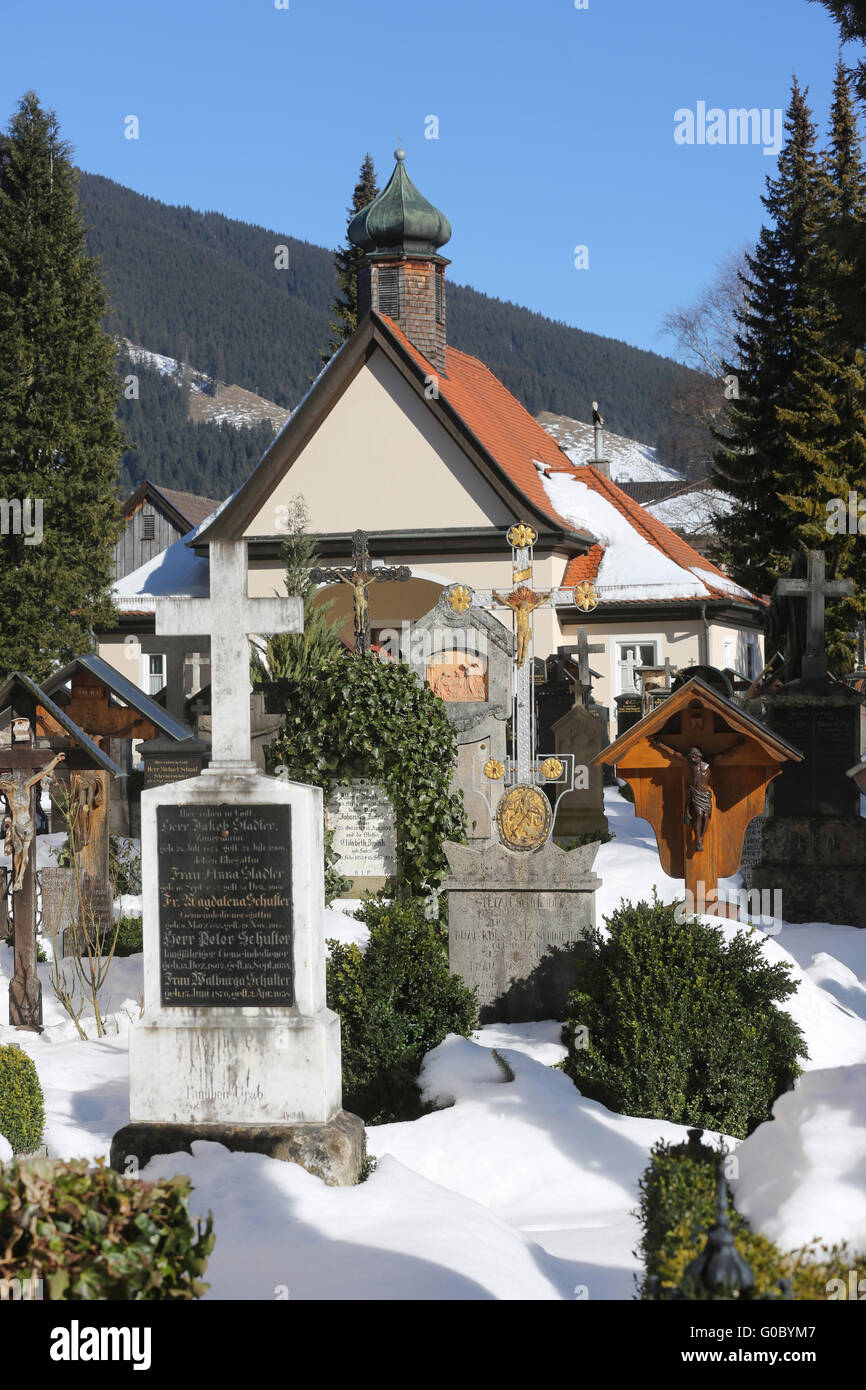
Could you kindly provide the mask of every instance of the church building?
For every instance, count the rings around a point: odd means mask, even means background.
[[[245,483],[192,532],[115,585],[115,601],[123,616],[116,631],[101,636],[100,655],[128,673],[122,646],[131,633],[153,632],[153,611],[161,596],[207,593],[207,558],[210,541],[248,539],[250,596],[283,592],[280,554],[288,505],[302,495],[323,566],[349,564],[352,532],[365,530],[374,563],[410,567],[409,582],[369,586],[372,640],[428,613],[445,587],[459,581],[475,589],[508,588],[511,576],[508,528],[522,520],[535,529],[534,588],[552,590],[587,582],[595,588],[599,605],[586,612],[571,599],[535,613],[535,656],[544,658],[576,642],[580,626],[604,651],[592,658],[595,700],[607,706],[635,689],[637,667],[716,665],[751,679],[763,665],[764,602],[732,581],[607,477],[603,460],[578,466],[486,366],[447,342],[446,258],[440,252],[452,233],[447,219],[413,187],[401,149],[386,189],[350,223],[349,237],[364,253],[358,279],[359,327],[326,366]],[[352,637],[351,591],[340,584],[325,591]]]

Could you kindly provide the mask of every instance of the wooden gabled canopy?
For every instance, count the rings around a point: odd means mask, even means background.
[[[66,759],[69,768],[94,768],[116,777],[124,777],[127,773],[93,740],[74,722],[63,708],[53,702],[44,690],[23,673],[13,671],[0,687],[0,726],[4,715],[8,710],[11,722],[17,713],[27,718],[38,737],[68,739],[75,747],[77,755]],[[2,749],[0,749],[0,767],[4,766]]]
[[[786,761],[803,761],[801,752],[698,678],[693,678],[593,758],[593,764],[613,765],[634,792],[635,815],[649,821],[655,833],[662,867],[669,876],[686,879],[686,888],[697,895],[697,884],[702,881],[705,893],[715,889],[719,878],[734,874],[739,867],[746,827],[763,810],[768,784],[781,772]],[[672,759],[650,741],[657,737],[683,755],[696,746],[711,765],[713,808],[702,850],[697,850],[683,823],[686,800],[687,770],[684,763]]]
[[[769,761],[803,761],[803,755],[792,745],[779,737],[765,725],[748,714],[739,706],[723,697],[701,678],[694,677],[595,757],[594,762],[607,765],[628,763],[630,750],[643,739],[675,731],[671,723],[673,716],[696,697],[705,708],[712,710],[726,730],[751,739],[763,748]]]
[[[159,734],[177,741],[191,738],[194,730],[176,718],[132,682],[95,654],[87,653],[76,658],[46,680],[46,689],[58,705],[62,702],[68,718],[73,720],[88,734],[95,738],[152,739]],[[67,682],[71,684],[71,694],[64,690]],[[48,725],[46,733],[57,732]]]

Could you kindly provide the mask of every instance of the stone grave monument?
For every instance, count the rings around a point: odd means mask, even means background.
[[[190,738],[180,741],[164,737],[158,737],[141,742],[139,749],[144,765],[144,791],[199,775],[207,763],[210,753],[210,745],[202,739]]]
[[[155,1154],[188,1149],[197,1138],[298,1163],[331,1185],[356,1182],[364,1157],[364,1128],[361,1120],[342,1110],[340,1020],[326,1005],[321,790],[258,773],[250,755],[249,634],[302,630],[302,601],[298,598],[248,598],[246,541],[210,542],[210,599],[161,599],[156,610],[156,634],[206,633],[210,636],[212,671],[212,762],[199,776],[153,788],[142,793],[142,830],[145,1014],[130,1034],[130,1124],[113,1136],[111,1166],[124,1172],[131,1156],[142,1166]]]
[[[446,597],[447,589],[430,611],[413,624],[402,653],[413,670],[444,701],[448,717],[457,732],[458,758],[451,791],[463,793],[469,844],[491,844],[495,837],[495,814],[500,787],[488,798],[478,788],[477,767],[489,760],[503,764],[506,756],[506,723],[512,712],[511,688],[514,640],[509,630],[490,613],[475,605],[453,607]]]
[[[334,788],[327,802],[325,816],[327,828],[335,833],[331,846],[336,856],[335,869],[351,881],[341,897],[353,899],[373,894],[386,887],[396,871],[397,829],[393,805],[381,786],[371,779],[358,777]]]
[[[783,889],[785,919],[792,922],[823,921],[866,927],[866,876],[866,821],[860,815],[859,796],[854,781],[847,774],[860,755],[860,725],[863,696],[849,684],[829,678],[824,640],[824,598],[849,594],[854,590],[850,580],[826,581],[823,552],[810,551],[807,578],[779,580],[776,594],[808,604],[804,649],[788,655],[788,669],[799,669],[799,677],[766,692],[762,698],[765,719],[775,734],[802,749],[803,761],[787,768],[771,789],[766,814],[758,823],[760,844],[754,847],[750,886]]]
[[[507,538],[512,550],[512,590],[506,594],[474,591],[462,583],[449,586],[442,598],[460,616],[475,607],[485,612],[496,606],[511,610],[514,634],[511,680],[512,746],[504,758],[476,757],[473,785],[484,792],[494,810],[498,842],[481,849],[449,843],[445,847],[451,873],[443,886],[448,895],[450,961],[452,970],[477,991],[480,1022],[564,1018],[580,945],[595,924],[595,893],[600,881],[591,870],[599,844],[593,843],[568,853],[550,841],[558,801],[575,786],[573,757],[536,751],[532,668],[533,613],[546,603],[575,603],[573,589],[538,594],[532,587],[535,530],[523,522],[510,527]],[[596,598],[583,592],[581,602],[595,604]]]
[[[607,710],[595,704],[592,695],[592,679],[595,674],[589,666],[590,653],[604,650],[603,644],[589,644],[586,628],[581,628],[577,647],[559,650],[573,652],[577,660],[577,679],[573,686],[575,698],[573,704],[553,725],[553,734],[557,755],[569,755],[574,760],[575,776],[574,789],[564,794],[560,800],[553,832],[557,839],[566,839],[591,835],[606,838],[609,830],[603,800],[604,768],[594,763],[595,756],[607,743]]]

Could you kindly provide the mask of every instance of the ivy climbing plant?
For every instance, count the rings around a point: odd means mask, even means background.
[[[273,681],[268,692],[268,708],[285,712],[285,723],[267,750],[269,771],[284,765],[292,779],[321,786],[326,800],[335,786],[360,776],[377,781],[394,806],[397,831],[397,872],[393,890],[399,897],[420,897],[436,890],[449,869],[442,844],[448,840],[465,841],[465,817],[462,795],[451,793],[451,781],[457,758],[457,739],[442,702],[407,666],[367,656],[348,655],[341,660],[324,663],[301,684]]]

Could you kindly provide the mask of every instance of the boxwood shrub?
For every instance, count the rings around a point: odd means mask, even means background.
[[[143,952],[143,933],[141,916],[126,915],[119,918],[117,925],[117,936],[114,954],[118,957],[126,957]]]
[[[19,1047],[12,1045],[0,1045],[0,1132],[10,1144],[14,1153],[31,1153],[42,1143],[45,1116],[43,1095],[36,1067],[30,1056]]]
[[[620,1113],[659,1118],[743,1137],[771,1115],[773,1102],[800,1074],[799,1058],[808,1056],[800,1029],[778,1005],[797,989],[784,963],[768,964],[762,954],[760,935],[739,931],[727,942],[721,930],[692,918],[678,923],[674,908],[654,899],[653,903],[623,904],[606,921],[610,936],[605,940],[596,930],[577,966],[577,988],[570,997],[566,1070],[582,1092]]]
[[[651,1162],[640,1181],[639,1217],[642,1233],[638,1253],[644,1264],[644,1274],[639,1283],[639,1297],[650,1300],[654,1295],[654,1278],[660,1299],[670,1299],[680,1285],[688,1265],[705,1249],[708,1229],[716,1220],[719,1153],[692,1138],[691,1142],[674,1145],[661,1141],[651,1150]],[[753,1297],[779,1297],[779,1280],[790,1279],[794,1300],[828,1300],[834,1279],[841,1279],[847,1291],[850,1270],[866,1271],[866,1256],[851,1253],[846,1246],[822,1244],[818,1239],[796,1250],[783,1251],[768,1238],[752,1230],[747,1219],[735,1209],[729,1189],[728,1222],[738,1251],[750,1266],[755,1279]]]
[[[477,1017],[475,996],[449,968],[446,932],[440,922],[427,919],[423,900],[405,899],[388,903],[371,899],[354,915],[371,929],[365,953],[355,945],[329,941],[328,1003],[341,1017],[344,1106],[371,1124],[414,1118],[424,1111],[416,1079],[425,1053],[442,1042],[448,1033],[469,1034]]]
[[[201,1279],[214,1244],[211,1215],[193,1225],[188,1208],[191,1182],[183,1176],[152,1183],[123,1177],[100,1164],[92,1168],[85,1159],[68,1162],[34,1159],[11,1164],[0,1170],[0,1280],[42,1280],[43,1296],[52,1300],[190,1300],[200,1298],[208,1287]]]

